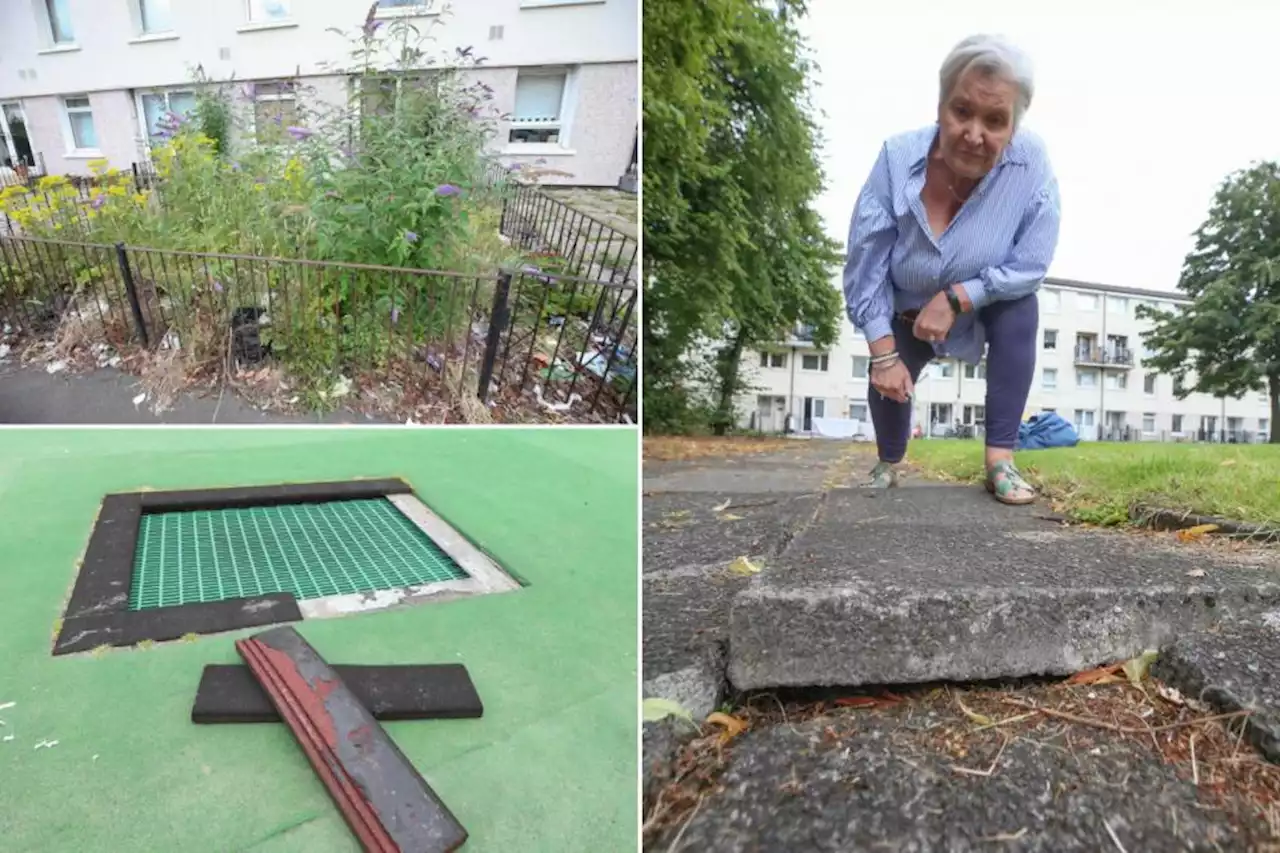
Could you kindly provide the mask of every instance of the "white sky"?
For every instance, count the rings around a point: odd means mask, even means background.
[[[936,117],[937,71],[948,50],[967,35],[984,32],[1004,33],[1029,53],[1036,67],[1036,93],[1024,124],[1044,138],[1059,179],[1064,208],[1059,247],[1050,275],[1106,284],[1172,290],[1219,181],[1230,172],[1258,159],[1280,159],[1280,4],[1272,0],[1189,0],[1185,3],[1150,0],[985,2],[976,4],[923,0],[873,3],[850,0],[811,0],[809,16],[801,25],[819,66],[815,104],[821,112],[827,189],[817,205],[831,235],[844,244],[853,203],[885,137],[930,123]]]

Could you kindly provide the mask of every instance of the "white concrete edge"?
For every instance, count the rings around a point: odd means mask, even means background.
[[[412,494],[399,494],[387,497],[400,511],[432,540],[481,586],[484,592],[503,592],[519,589],[520,585],[497,564],[449,525]]]
[[[444,600],[483,594],[490,591],[472,579],[430,583],[379,591],[346,594],[298,601],[298,608],[305,620],[329,618],[370,611],[386,609],[400,605],[421,603],[427,599]]]

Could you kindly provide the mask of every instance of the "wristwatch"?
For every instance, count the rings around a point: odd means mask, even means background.
[[[963,307],[958,296],[956,294],[954,288],[947,288],[945,291],[947,301],[954,314],[959,315],[963,312]]]

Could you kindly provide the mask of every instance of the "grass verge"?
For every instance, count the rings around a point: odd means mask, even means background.
[[[1130,507],[1140,504],[1267,525],[1280,524],[1280,445],[1214,445],[1147,443],[1084,443],[1076,447],[1018,452],[1015,460],[1023,474],[1051,500],[1056,509],[1079,521],[1105,525],[1128,524]],[[983,450],[979,440],[932,440],[911,442],[908,458],[914,466],[933,476],[965,482],[981,482]]]

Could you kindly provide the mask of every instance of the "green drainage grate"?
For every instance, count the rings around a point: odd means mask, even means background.
[[[393,589],[419,584],[466,579],[469,575],[386,498],[254,508],[143,514],[136,547],[129,605],[132,611],[289,591],[299,600],[344,594]]]

